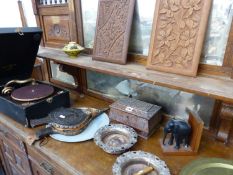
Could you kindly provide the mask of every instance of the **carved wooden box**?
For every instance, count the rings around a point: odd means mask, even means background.
[[[162,117],[161,116],[161,107],[148,103],[134,99],[130,98],[125,98],[117,101],[111,105],[110,106],[110,113],[109,115],[110,119],[127,125],[132,127],[137,130],[138,134],[142,137],[144,138],[148,138],[158,127]]]
[[[149,57],[148,61],[147,68],[156,70],[161,71],[174,73],[192,76],[196,76],[202,49],[203,41],[205,37],[205,33],[208,21],[208,18],[212,0],[157,0],[156,5],[154,17],[154,21],[151,40]]]

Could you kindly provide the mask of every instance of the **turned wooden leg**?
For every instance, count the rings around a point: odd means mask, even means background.
[[[233,106],[229,104],[223,103],[220,111],[220,125],[218,130],[217,133],[216,139],[227,144],[229,140],[229,136],[232,128],[233,114]]]

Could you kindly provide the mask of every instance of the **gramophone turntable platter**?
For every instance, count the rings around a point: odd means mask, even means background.
[[[34,85],[30,85],[19,88],[13,91],[11,94],[12,99],[19,101],[27,102],[32,101],[39,100],[45,98],[49,96],[54,92],[54,88],[52,86],[43,84],[38,84]]]

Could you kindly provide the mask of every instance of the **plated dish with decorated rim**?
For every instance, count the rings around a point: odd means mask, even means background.
[[[170,171],[167,166],[165,162],[158,157],[150,153],[142,151],[132,151],[125,153],[118,157],[115,162],[112,169],[113,175],[139,175],[143,174],[152,175],[170,175]]]
[[[134,129],[125,125],[119,124],[110,124],[112,125],[108,125],[101,128],[96,132],[94,137],[94,141],[96,144],[98,146],[104,150],[106,152],[112,154],[120,154],[126,151],[134,145],[137,141],[137,134]]]

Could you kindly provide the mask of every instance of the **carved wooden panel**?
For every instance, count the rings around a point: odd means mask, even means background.
[[[31,171],[28,158],[26,152],[24,143],[20,140],[16,139],[10,132],[10,131],[1,128],[0,131],[0,139],[1,137],[0,144],[1,149],[2,156],[1,156],[4,160],[4,168],[9,175],[31,175]]]
[[[11,143],[7,141],[3,141],[3,152],[4,158],[6,162],[7,163],[9,168],[9,173],[10,171],[12,175],[30,175],[31,173],[30,167],[26,153],[22,152],[12,144]]]
[[[70,41],[70,37],[69,20],[69,16],[65,15],[63,16],[43,16],[44,32],[45,39],[45,43],[53,43],[51,42],[60,43],[67,43]]]
[[[147,68],[156,70],[181,74],[192,76],[196,75],[199,62],[205,34],[206,27],[208,22],[208,18],[212,0],[157,0],[156,5],[152,35],[151,44]]]
[[[38,26],[39,26],[44,30],[43,36],[42,45],[46,47],[56,47],[61,48],[70,41],[74,41],[82,45],[83,43],[82,25],[81,10],[81,0],[57,1],[48,1],[44,1],[36,0],[32,0],[33,4],[33,10],[36,17]]]
[[[99,2],[97,22],[95,39],[93,51],[93,59],[98,60],[115,63],[124,64],[126,63],[127,55],[129,40],[130,33],[135,0],[100,0]]]

